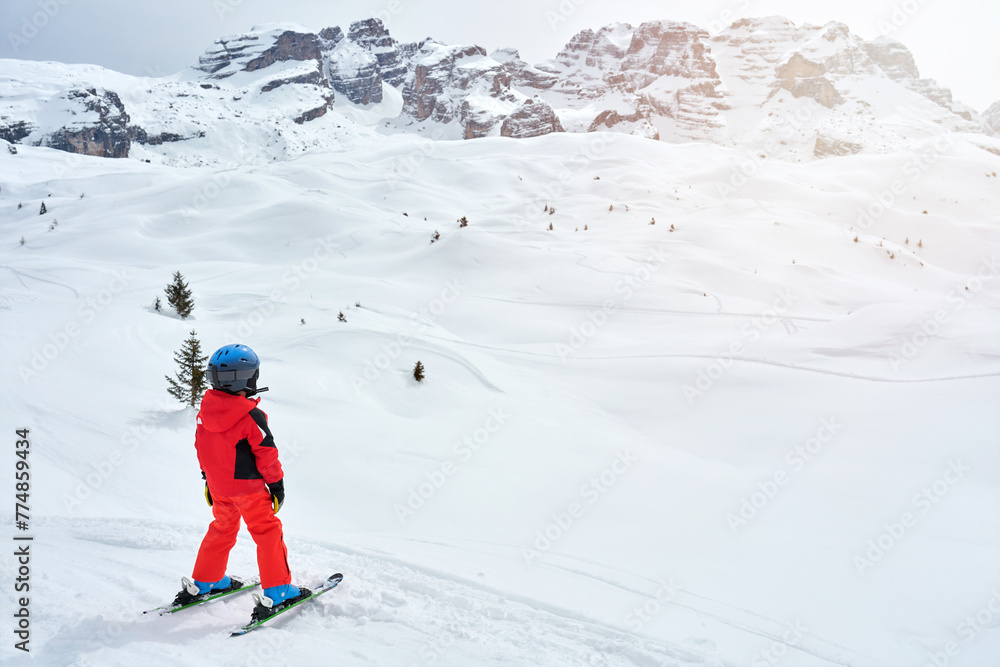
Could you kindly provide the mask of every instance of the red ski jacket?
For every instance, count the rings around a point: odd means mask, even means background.
[[[210,388],[204,396],[198,416],[195,444],[199,462],[213,497],[229,497],[249,495],[266,489],[265,483],[270,484],[282,480],[283,474],[273,437],[268,427],[266,414],[257,407],[260,397],[254,400]]]

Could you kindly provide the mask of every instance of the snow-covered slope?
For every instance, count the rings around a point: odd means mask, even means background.
[[[903,44],[885,37],[866,42],[842,23],[798,26],[782,17],[740,19],[714,36],[694,25],[666,20],[646,22],[638,26],[619,23],[577,33],[553,59],[533,66],[523,61],[514,47],[492,52],[473,44],[446,45],[429,38],[409,45],[396,41],[378,18],[317,30],[295,24],[269,24],[216,40],[192,67],[172,76],[130,77],[95,67],[9,61],[0,62],[0,139],[107,157],[130,157],[173,165],[237,166],[286,160],[315,149],[340,150],[358,136],[401,133],[444,139],[504,136],[526,138],[556,132],[613,131],[676,143],[699,141],[753,149],[755,153],[795,161],[858,153],[886,153],[913,148],[925,138],[945,133],[992,133],[991,114],[981,117],[935,81],[921,78],[914,58]]]
[[[202,169],[73,155],[45,148],[1,144],[0,417],[9,435],[1,493],[13,499],[14,428],[31,428],[32,650],[43,664],[300,664],[881,665],[926,664],[954,642],[951,665],[989,665],[1000,650],[996,631],[963,620],[994,615],[1000,561],[998,464],[1000,376],[999,158],[994,138],[915,139],[914,152],[845,156],[798,165],[709,144],[673,145],[609,132],[434,142],[410,135],[368,136],[352,126],[337,151],[315,150],[272,164]],[[174,594],[209,519],[192,444],[194,412],[169,401],[163,376],[173,371],[172,353],[194,329],[207,350],[240,339],[262,356],[263,398],[286,468],[285,530],[296,580],[308,585],[339,569],[346,577],[340,589],[268,630],[237,640],[226,633],[249,613],[248,600],[234,599],[169,619],[140,616]],[[197,304],[185,322],[151,307],[175,270],[189,279]],[[229,567],[234,574],[254,573],[254,551],[244,534]],[[9,548],[2,560],[4,609],[13,609],[15,563]],[[410,374],[418,359],[428,369],[421,385]]]

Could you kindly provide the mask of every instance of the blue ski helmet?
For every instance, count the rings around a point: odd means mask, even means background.
[[[249,396],[256,392],[256,382],[259,375],[259,359],[255,352],[246,345],[238,344],[229,344],[218,349],[211,356],[208,363],[207,372],[208,378],[213,388],[233,394],[246,390]]]

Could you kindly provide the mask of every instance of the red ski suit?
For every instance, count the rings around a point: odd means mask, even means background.
[[[261,401],[210,389],[203,398],[198,416],[195,444],[199,461],[212,498],[214,518],[201,544],[192,576],[198,582],[216,582],[225,577],[229,554],[236,541],[242,517],[257,546],[257,557],[262,588],[289,584],[291,580],[281,522],[274,513],[271,497],[266,485],[282,480],[283,473],[274,441],[268,427],[266,414],[256,406]]]

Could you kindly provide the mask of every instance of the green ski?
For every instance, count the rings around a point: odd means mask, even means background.
[[[318,588],[314,591],[306,591],[308,594],[275,607],[268,607],[264,604],[264,600],[257,594],[253,595],[257,604],[254,609],[250,623],[232,632],[230,636],[239,636],[244,635],[260,627],[280,615],[308,601],[313,600],[321,595],[334,589],[343,579],[343,575],[338,573],[331,576]]]
[[[179,594],[177,599],[171,604],[142,612],[146,614],[156,613],[160,615],[164,615],[173,613],[224,597],[253,589],[258,585],[259,581],[255,578],[244,583],[236,579],[232,579],[232,584],[229,588],[215,593],[198,596],[188,596],[190,601],[178,601],[182,594]]]

